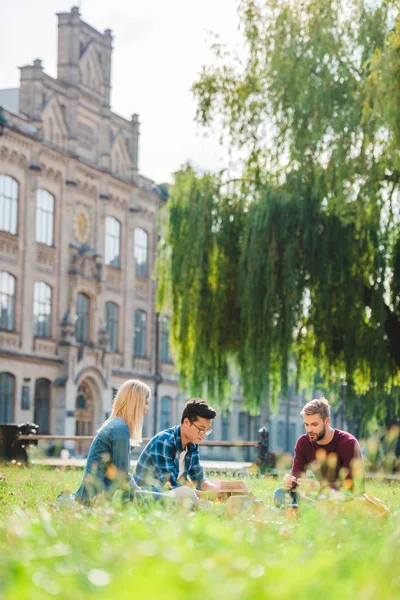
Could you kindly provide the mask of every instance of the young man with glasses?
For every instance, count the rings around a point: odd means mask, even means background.
[[[216,411],[200,398],[195,398],[188,401],[185,406],[181,418],[181,424],[162,431],[152,438],[140,455],[133,477],[137,485],[142,489],[151,488],[155,491],[164,491],[172,488],[177,496],[184,495],[184,490],[178,490],[183,486],[204,491],[219,491],[219,486],[206,479],[200,461],[198,444],[208,435],[212,432],[212,421],[216,416]]]

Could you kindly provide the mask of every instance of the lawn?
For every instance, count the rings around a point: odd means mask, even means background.
[[[299,519],[293,520],[279,513],[265,512],[265,522],[253,522],[245,512],[233,520],[224,516],[224,505],[205,507],[194,513],[175,508],[163,509],[158,505],[143,509],[133,504],[123,507],[117,494],[112,504],[99,504],[92,509],[59,507],[54,500],[61,489],[75,490],[83,472],[11,465],[0,467],[0,599],[39,600],[56,597],[77,600],[91,598],[202,600],[216,599],[307,598],[313,595],[326,599],[390,599],[400,596],[400,485],[377,482],[368,484],[368,491],[384,500],[392,511],[388,517],[377,519],[373,513],[349,511],[326,504],[318,508],[303,509]],[[255,495],[270,504],[276,482],[270,479],[251,477],[245,481]]]

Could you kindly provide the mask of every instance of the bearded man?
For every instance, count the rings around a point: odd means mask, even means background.
[[[336,489],[344,489],[358,495],[364,492],[365,482],[365,477],[363,461],[360,446],[356,438],[352,434],[331,427],[330,410],[329,402],[323,397],[309,401],[300,413],[303,417],[306,433],[298,438],[296,443],[291,474],[284,475],[283,486],[274,492],[274,502],[276,506],[282,506],[290,502],[294,505],[298,504],[299,496],[306,495],[310,490],[323,491],[324,487]],[[307,469],[311,469],[317,480],[305,478]]]

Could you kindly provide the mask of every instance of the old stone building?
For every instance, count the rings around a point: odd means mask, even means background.
[[[163,315],[157,320],[154,301],[155,283],[152,278],[155,260],[157,214],[163,202],[163,191],[138,173],[139,122],[136,114],[127,120],[112,112],[110,106],[112,35],[108,29],[102,34],[81,20],[77,7],[58,15],[58,67],[56,80],[44,73],[40,59],[21,68],[20,88],[0,91],[0,100],[7,124],[0,139],[0,291],[1,295],[0,352],[0,422],[36,421],[43,433],[92,435],[110,411],[114,391],[127,377],[140,376],[158,390],[158,421],[174,419],[177,384],[169,354],[168,317]],[[148,421],[146,434],[163,424]],[[155,336],[159,338],[157,362]]]
[[[92,435],[110,412],[114,392],[125,379],[136,376],[145,380],[153,390],[152,412],[145,424],[144,434],[148,436],[178,421],[183,403],[170,355],[168,315],[157,315],[155,307],[155,282],[152,277],[155,264],[157,237],[157,216],[165,200],[165,190],[140,175],[138,168],[139,120],[135,113],[129,121],[111,111],[110,105],[112,37],[110,29],[100,33],[82,20],[75,6],[70,12],[58,14],[58,66],[56,79],[45,73],[40,59],[20,68],[20,88],[0,90],[0,105],[7,123],[0,138],[0,422],[37,422],[41,432],[59,435]],[[271,446],[276,449],[290,449],[301,431],[300,406],[298,396],[291,404],[283,403],[277,416],[270,416],[267,402],[260,417],[250,417],[242,408],[240,389],[236,387],[230,415],[216,420],[213,438],[225,440],[256,439],[258,426],[268,424],[272,430]],[[211,448],[202,454],[211,458],[247,458],[248,452]]]

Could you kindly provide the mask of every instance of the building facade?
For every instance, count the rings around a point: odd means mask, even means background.
[[[40,60],[21,68],[20,89],[0,91],[0,100],[7,123],[1,138],[0,173],[0,283],[1,301],[0,346],[0,422],[35,421],[43,433],[92,435],[110,412],[114,392],[127,377],[139,376],[154,388],[156,372],[160,419],[162,403],[172,409],[178,390],[169,353],[167,316],[158,317],[155,311],[155,283],[152,278],[157,244],[157,214],[164,201],[160,188],[138,173],[139,122],[136,114],[128,121],[110,110],[112,37],[110,30],[100,33],[81,20],[77,7],[58,15],[58,69],[56,80],[45,73]],[[156,334],[160,337],[158,365],[154,351]],[[153,423],[148,422],[147,433],[151,433]]]
[[[157,216],[166,199],[164,189],[141,175],[138,170],[139,120],[135,113],[129,121],[111,111],[110,104],[112,44],[111,30],[100,33],[82,20],[75,6],[70,12],[58,14],[58,65],[56,79],[46,74],[39,59],[20,68],[20,88],[0,90],[0,101],[7,124],[0,139],[0,422],[37,422],[41,433],[60,435],[93,435],[110,412],[115,391],[126,378],[139,377],[150,385],[155,399],[144,429],[145,437],[178,422],[184,399],[180,396],[169,347],[169,317],[156,312],[154,271],[157,242]],[[240,390],[236,386],[230,414],[216,420],[213,438],[225,440],[256,439],[259,426],[270,425],[272,449],[287,449],[301,432],[300,404],[288,412],[284,402],[275,418],[271,416],[267,403],[259,417],[250,417],[242,408]],[[203,451],[207,458],[254,458],[248,451],[211,448]]]

